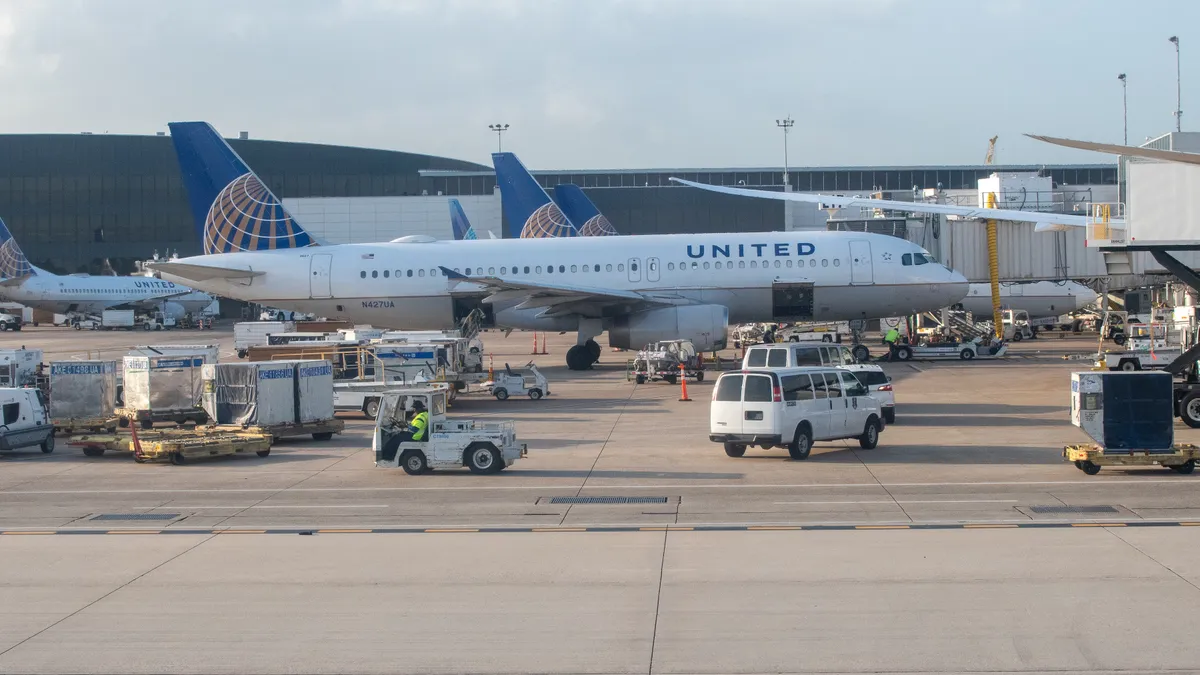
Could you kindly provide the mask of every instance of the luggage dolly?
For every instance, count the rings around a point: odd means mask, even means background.
[[[1184,443],[1176,443],[1169,449],[1147,450],[1123,450],[1106,453],[1104,448],[1097,444],[1086,444],[1065,446],[1063,450],[1064,459],[1072,463],[1087,475],[1097,475],[1103,466],[1162,466],[1181,474],[1191,474],[1194,470],[1200,454],[1200,446]]]

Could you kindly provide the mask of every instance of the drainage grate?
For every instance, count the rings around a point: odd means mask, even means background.
[[[93,517],[89,520],[171,520],[178,517],[181,514],[173,513],[138,513],[134,514],[101,514]]]
[[[613,497],[553,497],[548,501],[552,504],[664,504],[668,502],[668,497]]]
[[[1101,505],[1094,506],[1035,506],[1029,507],[1032,512],[1038,514],[1058,514],[1097,513],[1118,513],[1117,509],[1111,506]]]

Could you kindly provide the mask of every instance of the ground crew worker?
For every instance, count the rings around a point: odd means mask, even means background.
[[[422,401],[416,400],[413,404],[413,409],[416,413],[409,425],[408,430],[411,435],[411,440],[415,442],[425,442],[427,437],[429,418],[425,405]]]
[[[896,327],[892,327],[886,332],[884,339],[888,346],[888,360],[891,361],[895,360],[897,350],[896,349],[900,334]]]

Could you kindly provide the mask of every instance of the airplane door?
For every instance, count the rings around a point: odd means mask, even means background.
[[[640,259],[636,258],[631,258],[627,260],[628,270],[628,280],[632,282],[637,282],[641,281],[641,270]]]
[[[660,279],[660,260],[657,258],[648,258],[646,261],[646,279],[650,282],[658,282]]]
[[[315,254],[310,257],[310,298],[328,298],[332,297],[331,288],[331,264],[332,256],[328,254]]]
[[[871,249],[870,242],[866,240],[850,240],[851,284],[873,284],[873,266],[871,258]]]

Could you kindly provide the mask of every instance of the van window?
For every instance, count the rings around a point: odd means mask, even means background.
[[[745,402],[772,402],[772,378],[767,375],[748,375],[746,379],[744,399]]]
[[[811,400],[815,398],[812,381],[808,374],[800,374],[781,377],[784,401]]]
[[[727,375],[720,378],[718,382],[714,400],[725,402],[739,402],[741,398],[741,392],[743,380],[743,375]]]
[[[865,396],[869,394],[869,390],[861,381],[857,379],[856,374],[848,371],[842,371],[841,375],[846,396],[850,397],[861,396]]]
[[[797,348],[794,350],[795,366],[818,366],[822,365],[821,354],[818,349],[808,348]]]
[[[832,372],[825,372],[823,375],[825,382],[826,390],[828,398],[838,398],[843,396],[842,391],[841,384],[836,373]]]
[[[766,364],[768,348],[752,348],[749,353],[747,364],[750,367],[764,367]]]
[[[8,403],[3,405],[3,424],[8,425],[16,423],[19,418],[20,402],[15,402],[13,403]]]
[[[767,363],[768,367],[787,367],[787,349],[770,349]]]
[[[855,371],[854,373],[860,382],[868,386],[874,386],[887,384],[888,380],[886,374],[880,371],[864,370],[866,371]]]

